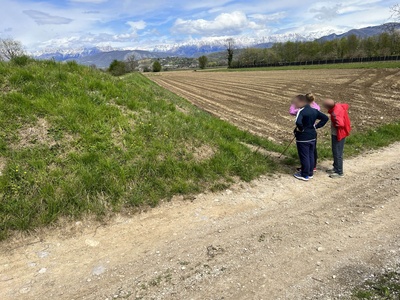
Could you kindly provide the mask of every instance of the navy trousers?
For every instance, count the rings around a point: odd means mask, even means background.
[[[318,144],[316,139],[315,143],[314,158],[314,168],[317,168],[318,158],[318,153],[317,148],[318,148],[317,146]]]
[[[301,164],[301,170],[302,168],[301,175],[304,177],[308,177],[313,176],[313,171],[315,163],[315,159],[314,154],[315,156],[316,141],[302,142],[297,141],[297,148],[299,157]]]
[[[345,143],[346,139],[343,139],[340,141],[337,140],[337,136],[333,135],[332,136],[332,149],[334,161],[333,167],[335,172],[341,175],[343,175],[344,171],[343,170],[343,156]]]

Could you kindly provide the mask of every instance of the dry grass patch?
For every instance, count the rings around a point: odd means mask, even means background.
[[[74,150],[74,142],[78,140],[78,136],[71,134],[67,132],[63,132],[60,139],[54,137],[51,133],[51,126],[47,120],[43,118],[39,118],[34,125],[26,125],[18,130],[18,141],[11,145],[13,149],[21,149],[32,148],[38,145],[44,145],[50,148],[62,145],[62,149],[59,154],[61,157],[65,157],[69,153]]]
[[[215,155],[216,151],[212,146],[205,144],[199,147],[191,146],[188,147],[189,152],[193,153],[193,156],[195,160],[199,162],[204,161],[210,159]]]
[[[119,127],[120,128],[113,128],[111,135],[114,145],[123,151],[127,151],[126,143],[125,142],[124,137],[125,131],[123,128]]]
[[[47,120],[43,118],[39,118],[34,126],[29,125],[23,126],[18,132],[18,136],[19,140],[14,146],[14,148],[28,148],[34,146],[38,144],[46,145],[51,147],[57,144],[53,137],[50,136],[49,133],[50,126]]]
[[[2,157],[0,157],[0,176],[4,175],[3,174],[3,172],[6,166],[6,159]]]
[[[190,110],[188,108],[177,105],[176,104],[176,109],[180,112],[186,115],[190,115]]]

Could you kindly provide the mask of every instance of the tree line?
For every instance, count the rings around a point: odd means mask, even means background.
[[[351,35],[340,39],[329,41],[295,42],[278,43],[267,49],[248,48],[243,50],[237,57],[237,59],[233,62],[233,66],[242,65],[251,65],[279,63],[298,62],[308,62],[320,60],[329,60],[368,57],[385,56],[400,55],[400,33],[395,31],[391,33],[383,33],[377,36],[365,38],[360,38],[355,35]]]
[[[130,55],[125,61],[120,61],[116,60],[112,61],[108,69],[108,72],[115,76],[119,76],[136,71],[137,70],[139,66],[139,62],[136,60],[134,55]],[[161,63],[157,60],[153,62],[152,67],[152,72],[160,72],[162,69]],[[147,66],[143,71],[144,72],[150,72],[150,70]]]

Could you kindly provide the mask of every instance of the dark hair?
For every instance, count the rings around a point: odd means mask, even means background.
[[[305,95],[306,98],[308,103],[310,103],[310,104],[314,102],[315,101],[315,97],[313,93],[309,93]]]

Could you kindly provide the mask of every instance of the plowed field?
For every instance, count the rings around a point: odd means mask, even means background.
[[[351,116],[355,131],[363,130],[399,119],[400,111],[400,69],[380,69],[378,70],[316,70],[282,71],[216,72],[168,72],[148,76],[156,83],[187,99],[195,105],[221,118],[229,121],[241,128],[274,140],[281,141],[290,138],[290,133],[294,127],[293,118],[288,113],[291,97],[301,93],[313,92],[318,98],[317,103],[326,98],[332,98],[336,100],[349,103],[351,107]]]

